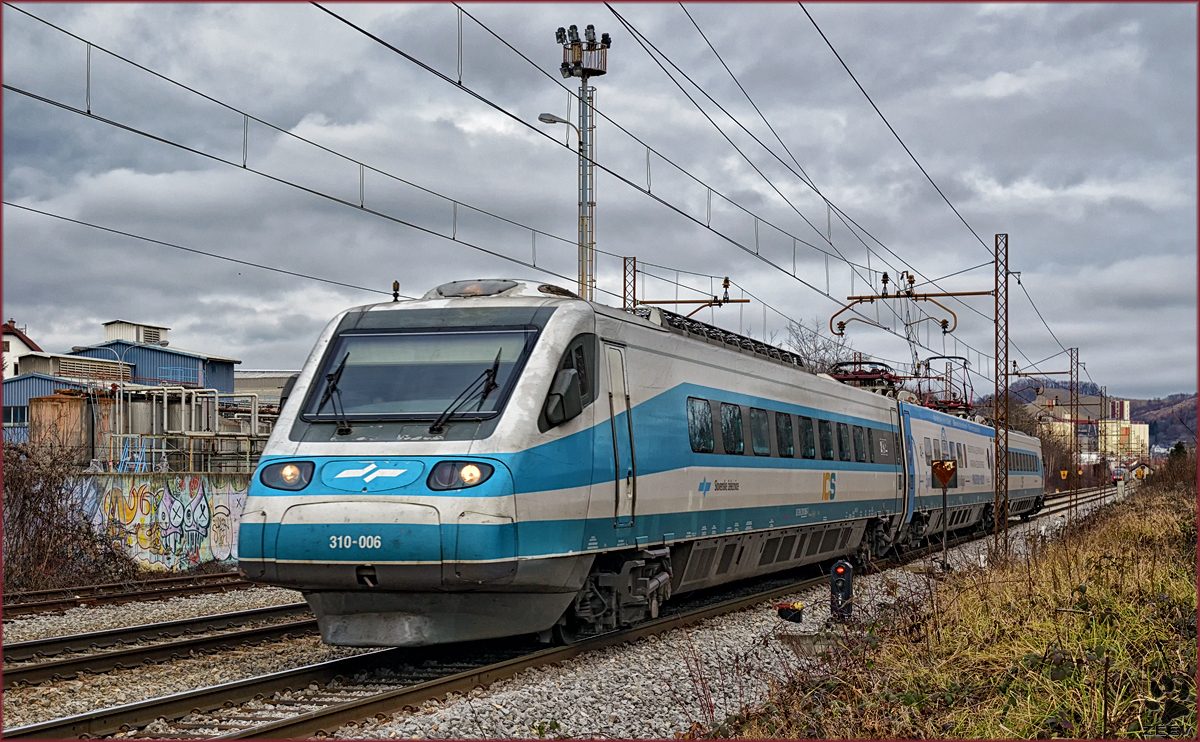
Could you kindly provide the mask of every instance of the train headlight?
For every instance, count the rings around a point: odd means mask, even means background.
[[[474,464],[468,464],[460,469],[459,475],[465,485],[470,486],[477,484],[480,480],[482,476],[480,469]]]
[[[467,488],[475,486],[484,482],[492,475],[494,469],[491,465],[480,462],[444,461],[437,464],[430,473],[427,483],[431,490],[446,490]]]
[[[272,464],[264,467],[260,473],[260,480],[264,485],[276,489],[296,491],[304,489],[311,482],[314,466],[313,462],[298,461]]]

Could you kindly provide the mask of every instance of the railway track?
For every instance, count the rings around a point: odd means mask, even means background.
[[[4,731],[4,736],[16,738],[60,738],[119,734],[124,738],[295,738],[325,733],[345,724],[391,712],[454,692],[462,692],[517,674],[526,668],[559,662],[582,653],[686,626],[710,617],[747,608],[767,600],[826,584],[826,574],[798,580],[795,573],[747,582],[731,597],[727,590],[719,599],[703,593],[675,606],[664,606],[664,616],[627,630],[594,637],[563,647],[544,648],[532,642],[494,641],[425,648],[382,649],[351,657]],[[1105,494],[1098,490],[1078,493],[1074,504],[1068,495],[1060,496],[1037,517],[1055,516],[1097,501]],[[910,556],[939,552],[942,545],[934,544]],[[953,546],[981,537],[977,534],[951,540]]]
[[[280,639],[289,636],[317,633],[317,624],[305,602],[247,610],[180,620],[8,644],[4,648],[3,688],[73,677],[80,673],[92,673],[185,657],[194,652],[207,652],[240,645]],[[238,628],[248,623],[277,622],[251,628]],[[212,634],[231,627],[235,630]],[[136,643],[144,646],[124,646]]]
[[[174,597],[249,588],[256,586],[235,572],[220,573],[157,579],[138,583],[137,589],[130,590],[130,583],[113,583],[100,585],[18,593],[6,596],[3,610],[6,617],[65,610],[79,606],[122,603],[163,599]]]

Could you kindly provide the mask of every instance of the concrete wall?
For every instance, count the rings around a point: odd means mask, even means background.
[[[136,560],[147,566],[176,572],[209,560],[235,561],[240,520],[244,507],[251,474],[173,473],[84,474],[74,482],[74,493],[89,520],[97,530],[119,540]]]

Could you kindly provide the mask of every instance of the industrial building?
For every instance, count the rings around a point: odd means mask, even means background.
[[[53,442],[70,450],[77,463],[94,471],[251,471],[278,414],[278,393],[267,406],[256,392],[236,389],[234,367],[240,360],[170,346],[167,327],[116,320],[104,323],[104,341],[72,348],[70,353],[49,353],[42,350],[11,322],[5,325],[6,350],[21,342],[20,350],[5,356],[5,367],[17,371],[3,380],[4,436],[7,441]]]

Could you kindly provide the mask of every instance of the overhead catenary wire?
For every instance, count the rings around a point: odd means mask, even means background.
[[[532,238],[536,244],[536,234],[540,233],[557,240],[571,244],[574,242],[545,231],[536,229],[486,210],[444,195],[403,178],[391,174],[357,159],[350,157],[317,142],[284,129],[272,123],[229,104],[190,86],[179,82],[163,74],[103,47],[94,44],[88,40],[19,8],[14,8],[25,15],[83,43],[94,46],[99,50],[134,67],[218,105],[242,116],[245,123],[252,119],[256,122],[274,130],[280,133],[304,142],[321,150],[334,155],[359,166],[360,176],[359,209],[364,207],[363,186],[361,178],[363,170],[368,169],[399,181],[430,194],[444,199],[452,204],[454,217],[452,221],[451,235],[450,240],[470,246],[470,244],[456,238],[457,210],[459,204],[463,206],[505,222],[531,231]],[[229,164],[229,162],[177,143],[97,116],[89,115],[89,117],[110,125],[172,145]],[[247,161],[244,143],[241,167],[262,176],[277,180],[285,184],[303,188],[297,184],[277,178],[251,168],[246,167]],[[645,265],[701,276],[708,276],[712,278],[722,278],[717,276],[664,266],[645,261],[639,261]],[[50,103],[78,113],[74,108],[48,99],[42,99],[42,102]],[[37,99],[40,97],[11,86],[6,86],[13,92],[23,94]],[[522,261],[512,260],[520,264],[537,269],[535,257],[534,263],[526,263]],[[63,217],[46,212],[46,215],[70,221],[68,217]],[[619,257],[609,251],[597,250],[603,254]],[[101,229],[108,229],[97,225],[89,225]],[[141,239],[136,235],[128,234],[128,236]],[[417,226],[401,221],[408,226]],[[109,230],[123,234],[127,234],[116,230]],[[190,250],[179,245],[179,249]],[[206,254],[201,251],[191,250],[191,251]],[[435,232],[431,232],[440,236],[445,236]],[[611,292],[604,292],[614,296]],[[170,243],[161,243],[171,246]],[[509,258],[496,254],[500,257]],[[552,274],[561,277],[559,274]]]
[[[262,177],[267,179],[354,209],[359,212],[369,214],[475,250],[561,279],[569,283],[573,280],[567,276],[520,259],[444,234],[432,229],[323,192],[251,167],[244,167],[237,163],[174,141],[95,114],[89,114],[79,108],[32,93],[8,84],[3,84],[4,89],[87,118],[179,149]],[[601,289],[596,289],[619,299],[619,294]]]
[[[791,172],[807,185],[835,212],[839,215],[839,219],[867,250],[867,268],[869,276],[873,273],[870,267],[870,255],[874,252],[858,233],[860,231],[913,272],[927,279],[925,283],[936,285],[940,279],[928,279],[923,274],[875,237],[824,195],[808,175],[745,88],[741,83],[684,5],[680,3],[681,8],[732,79],[784,150],[796,165],[800,173]],[[789,166],[775,153],[752,133],[696,83],[689,78],[687,79],[720,108],[720,110],[765,149],[790,170]],[[950,274],[944,278],[975,270],[993,264],[989,261],[980,265]],[[982,317],[987,316],[966,304],[956,297],[956,301],[970,308]],[[885,261],[885,265],[895,272],[895,267]],[[671,63],[678,71],[678,65]]]
[[[928,173],[875,103],[825,34],[818,25],[802,2],[797,3],[848,74],[890,131],[919,169],[955,214],[984,248],[988,250],[988,246],[965,219]]]
[[[914,163],[954,213],[985,250],[989,250],[988,246],[948,198],[922,165],[885,116],[865,89],[802,2],[798,1],[798,5],[808,18],[813,26],[884,123]],[[1066,349],[1052,331],[1026,291],[1027,297],[1045,326],[1060,348]]]
[[[139,235],[134,233],[73,218],[9,201],[4,199],[3,205],[70,223],[174,249],[241,265],[352,289],[388,295],[392,295],[392,292],[344,282],[280,268],[265,264],[240,259]],[[413,299],[413,297],[400,294],[400,298]]]
[[[356,206],[359,209],[385,219],[417,229],[426,233],[456,242],[502,259],[568,280],[566,276],[535,266],[528,262],[513,258],[465,241],[448,237],[441,233],[374,210]],[[210,159],[232,165],[236,164],[220,158],[173,141],[93,114],[92,119]],[[243,168],[258,175],[328,199],[346,205],[355,206],[344,200],[252,168]],[[21,94],[78,114],[82,113],[75,107],[34,94],[6,84],[5,89]],[[750,252],[746,247],[717,231],[712,231],[745,251]],[[474,93],[469,91],[489,104],[511,116],[508,112]],[[763,261],[779,269],[771,260]],[[601,291],[615,297],[615,292]],[[800,279],[796,279],[812,288],[816,289]],[[674,205],[666,204],[671,208],[678,210]]]
[[[696,183],[706,188],[710,202],[712,193],[716,192],[718,196],[748,215],[761,219],[758,215],[732,200],[680,166],[672,160],[653,148],[643,140],[596,107],[593,112],[607,121],[620,131],[673,167]],[[566,91],[569,101],[578,98],[576,94],[547,72],[539,65],[480,20],[467,11],[463,10],[464,14],[511,51],[556,85]],[[931,283],[939,279],[930,280],[920,271],[914,268],[850,217],[834,204],[818,192],[829,205],[831,209],[839,214],[839,219],[853,223],[856,228],[898,260],[905,264],[913,272]],[[783,234],[793,238],[797,242],[824,254],[827,262],[830,253],[807,241],[794,236],[785,230],[766,220],[762,221]],[[600,165],[593,163],[626,184],[638,189],[647,195],[651,195],[645,190],[637,186],[627,179]],[[710,217],[706,217],[702,225],[728,241],[745,250],[746,248],[735,241],[716,231],[711,229]],[[694,222],[701,224],[699,220],[683,212],[679,209],[657,197],[651,196],[660,202]],[[991,320],[992,318],[970,305],[955,296],[955,301],[965,306],[971,311],[986,319]],[[828,290],[823,292],[807,282],[801,280],[800,282],[807,287],[816,291],[835,301],[839,301],[830,294]],[[982,357],[991,359],[991,356],[963,342],[965,346]],[[770,263],[774,267],[798,280],[794,270],[790,274],[780,266]],[[836,258],[856,267],[870,267],[856,264],[839,255]],[[1026,356],[1014,342],[1013,346],[1022,356]],[[959,272],[966,272],[983,266],[977,266]],[[895,335],[899,334],[894,329],[890,329],[891,334]],[[926,347],[927,351],[934,349]],[[990,262],[982,265],[990,265]],[[455,3],[456,7],[462,8]],[[855,233],[853,228],[851,233]],[[711,206],[707,207],[711,210]]]
[[[711,196],[715,194],[730,205],[748,216],[759,218],[764,224],[805,246],[825,255],[833,255],[819,246],[792,234],[778,225],[751,211],[684,168],[660,151],[656,149],[597,107],[593,106],[593,112],[644,148],[685,176],[694,183],[705,188],[708,192],[708,213],[711,217]],[[566,92],[570,101],[578,98],[578,94],[569,88],[488,26],[464,9],[464,15],[557,86]],[[652,195],[640,186],[597,163],[592,163],[624,183],[647,195]],[[711,226],[707,219],[703,222],[686,214],[672,205],[662,202],[670,208],[707,228]],[[522,120],[516,119],[530,128],[535,128]],[[851,263],[860,268],[866,268],[863,264]],[[840,260],[845,260],[839,255],[832,256]],[[348,24],[352,24],[331,13]]]
[[[325,7],[314,2],[313,5],[362,34],[420,67],[438,78],[443,80],[495,110],[509,117],[514,121],[543,136],[548,140],[557,144],[557,140],[538,128],[479,93],[463,85],[459,85],[454,81],[425,63]],[[801,284],[833,301],[840,303],[840,300],[803,279],[790,273],[778,264],[720,231],[712,228],[658,195],[650,193],[640,186],[604,165],[588,158],[583,158],[626,185],[635,189],[697,225],[706,228],[715,235],[784,274],[789,276]],[[491,33],[512,49],[501,37],[485,27]],[[905,338],[894,330],[887,329],[891,334]],[[478,22],[469,12],[464,11],[465,15]],[[767,222],[771,226],[784,233],[789,233]],[[927,350],[934,351],[931,347],[920,345]],[[681,172],[693,177],[683,169],[679,168]],[[851,310],[856,314],[863,316],[856,310]],[[612,119],[601,114],[607,120],[612,121]],[[614,296],[613,292],[604,292]],[[806,245],[807,241],[799,240]],[[675,165],[665,158],[668,163]],[[704,183],[696,179],[700,184]],[[526,56],[520,55],[527,60]],[[638,141],[645,146],[644,142]],[[626,131],[622,126],[622,131]]]
[[[848,221],[852,223],[895,258],[903,263],[908,269],[926,279],[926,283],[936,286],[939,279],[928,279],[927,277],[864,229],[820,192],[807,174],[803,172],[803,168],[796,162],[797,167],[801,169],[801,173],[797,173],[772,150],[748,129],[732,114],[703,89],[704,88],[693,80],[640,32],[627,20],[614,10],[611,6],[606,4],[610,11],[626,28],[629,32],[639,43],[647,53],[666,74],[666,70],[646,45],[654,49],[654,53],[659,55],[690,83],[706,97],[756,142],[766,150],[803,182],[811,188],[829,205],[831,211],[837,211],[839,218],[863,245],[868,250],[867,257],[868,262],[867,271],[871,271],[869,264],[870,255],[873,251],[850,225],[846,223]],[[680,90],[689,100],[726,140],[777,193],[795,210],[800,213],[791,202],[787,199],[749,158],[725,133],[720,127],[682,86],[668,72],[668,75]],[[775,131],[760,110],[729,68],[695,21],[681,4],[682,8],[721,63],[729,73],[743,93],[773,133]],[[854,263],[845,258],[829,239],[828,235],[824,235],[825,239],[834,250],[838,253],[838,257],[852,267],[851,281],[853,285],[853,276],[857,271]],[[955,301],[969,309],[985,319],[993,319],[984,313],[957,297],[953,297]],[[989,262],[951,274],[956,275],[980,268],[992,264]],[[899,319],[896,309],[889,304],[887,308],[895,317]],[[963,341],[963,345],[979,354],[983,353]],[[926,313],[918,308],[918,317],[929,317]],[[806,218],[799,214],[816,232],[816,227]],[[792,155],[780,138],[780,143],[788,153],[790,157]],[[895,267],[885,261],[885,265],[895,271]],[[828,272],[828,253],[826,253],[826,269]],[[827,284],[826,293],[829,292],[829,283],[827,275]],[[868,285],[872,285],[873,281],[867,280]],[[777,132],[775,137],[779,139]],[[862,277],[860,272],[858,277]]]
[[[543,270],[535,266],[528,263],[510,258],[510,257],[495,253],[495,252],[484,249],[478,246],[472,245],[470,243],[460,240],[455,239],[451,240],[466,245],[474,249],[478,249],[484,252],[495,255],[502,258],[528,267],[532,267],[538,270]],[[505,218],[493,213],[485,211],[485,210],[465,204],[462,204],[468,208],[471,208],[492,217],[508,222],[508,223],[524,227],[525,228],[531,229],[531,231],[535,233],[543,230],[538,230],[530,228],[525,225],[522,225],[518,222],[511,220]],[[398,179],[407,184],[417,188],[419,188],[439,197],[444,198],[452,203],[456,204],[461,203],[455,199],[451,199],[450,197],[444,196],[442,194],[438,194],[434,192],[424,188],[421,186],[411,182],[407,181],[403,181],[403,179]],[[390,220],[415,228],[420,229],[429,233],[445,238],[445,236],[440,233],[433,230],[429,230],[421,227],[419,225],[415,225],[404,221],[405,220],[399,220],[392,218]],[[316,193],[310,189],[307,189],[294,183],[273,177],[268,174],[259,172],[255,174],[263,175],[263,176],[272,178],[286,184],[301,188],[301,189]],[[559,237],[560,236],[550,234],[543,231],[542,233],[545,234],[554,239],[562,241],[569,244],[574,244],[574,242],[565,238]],[[378,171],[378,170],[374,168],[369,168],[374,171],[378,172],[389,177],[396,177],[382,171]],[[259,122],[277,129],[279,128],[274,126],[266,122],[256,118],[256,122]],[[567,277],[548,271],[544,271],[565,279]],[[375,212],[371,212],[376,214],[377,216],[381,216],[385,218],[390,218],[386,215]],[[602,254],[613,255],[613,253],[601,250],[599,250]],[[309,143],[315,146],[322,147],[322,146],[310,141]],[[147,135],[153,137],[153,135],[149,135],[144,132],[134,132],[140,134]],[[616,296],[613,292],[609,292],[605,291],[604,293],[611,294],[609,295]],[[289,132],[283,131],[290,136],[297,136]],[[325,197],[331,198],[325,194],[317,193],[317,195],[321,195]],[[782,271],[782,269],[777,266],[773,266],[785,273],[788,271]],[[205,154],[195,150],[191,150],[198,154]],[[18,91],[12,88],[8,88],[16,92],[25,92],[23,91]],[[856,265],[850,261],[844,261],[852,265]],[[335,152],[333,153],[343,157],[345,156],[340,154]],[[746,248],[739,244],[738,246],[745,250]],[[134,131],[128,127],[121,127],[129,130]],[[105,121],[105,123],[111,123],[115,125],[115,122],[111,122]],[[358,162],[352,158],[346,158],[356,162]],[[333,152],[333,151],[323,147],[327,151]],[[729,239],[730,242],[734,242],[734,244],[738,244],[734,241]],[[21,12],[26,12],[22,10],[15,8]],[[302,137],[295,137],[299,139],[305,139]],[[177,143],[171,142],[166,142],[171,144],[175,144]],[[119,55],[112,55],[120,58]],[[360,202],[361,200],[361,190],[360,193]],[[160,137],[160,141],[165,141],[167,140],[162,140]],[[340,199],[332,199],[335,200],[340,201]],[[164,76],[158,75],[162,78]],[[769,263],[771,261],[764,261]],[[806,282],[801,281],[802,284]],[[165,76],[164,79],[168,79]],[[364,167],[370,167],[369,165]],[[220,103],[219,101],[215,101],[216,102]],[[221,159],[219,158],[213,158],[216,159]],[[69,33],[68,31],[64,33]],[[156,72],[152,74],[157,74]],[[720,235],[723,237],[725,235]],[[671,163],[672,165],[675,163]],[[133,64],[137,63],[130,63]],[[774,265],[773,263],[770,264]],[[362,163],[359,164],[362,165]],[[1044,317],[1043,320],[1044,323]],[[185,87],[187,86],[182,86]],[[199,94],[202,95],[204,94]],[[92,117],[95,118],[97,117]],[[309,140],[304,140],[307,141]],[[223,161],[225,160],[220,160]]]
[[[313,5],[353,29],[472,97],[557,145],[557,140],[539,128],[469,87],[457,84],[454,80],[392,44],[314,1]],[[776,263],[722,232],[704,224],[697,218],[658,195],[650,193],[640,186],[608,167],[585,156],[579,156],[631,188],[635,189],[693,223],[703,227],[717,236],[809,288],[836,302],[839,300],[800,278],[791,274]],[[614,292],[604,292],[614,296]]]
[[[457,207],[461,206],[504,223],[541,234],[546,237],[574,246],[578,241],[574,238],[567,238],[536,228],[444,194],[350,156],[257,116],[97,44],[6,1],[5,5],[55,30],[102,52],[131,66],[243,117],[244,125],[252,121],[285,136],[302,142],[355,165],[360,168],[360,202],[364,200],[362,172],[367,170],[444,200],[451,204],[454,211],[454,220],[457,224]],[[243,168],[247,162],[246,138],[244,130],[242,164]],[[613,253],[597,249],[599,253],[615,257],[622,257]]]

